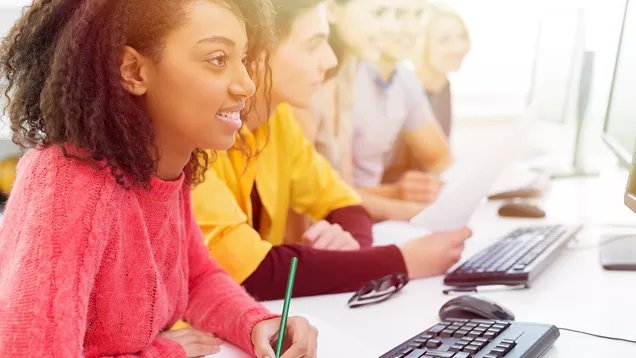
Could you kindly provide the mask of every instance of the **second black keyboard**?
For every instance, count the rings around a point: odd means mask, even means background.
[[[471,320],[449,318],[401,344],[379,358],[535,358],[542,357],[553,345],[559,336],[559,331],[555,326],[543,324],[484,320],[477,319]]]
[[[446,285],[458,287],[496,285],[508,285],[527,284],[543,269],[557,257],[565,246],[580,230],[581,226],[571,226],[558,225],[554,226],[540,226],[517,229],[506,236],[496,243],[486,248],[454,270],[446,275],[444,282]]]

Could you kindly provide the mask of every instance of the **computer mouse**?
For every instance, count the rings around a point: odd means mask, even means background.
[[[499,216],[505,217],[522,218],[543,218],[546,214],[543,210],[536,206],[527,202],[517,201],[511,201],[503,204],[498,210]]]
[[[514,314],[509,310],[487,299],[470,295],[463,295],[454,298],[445,303],[440,309],[439,316],[441,320],[445,320],[448,318],[471,319],[507,320],[514,320],[515,318]]]

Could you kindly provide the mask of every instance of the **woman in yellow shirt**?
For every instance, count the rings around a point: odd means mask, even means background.
[[[193,191],[194,210],[211,254],[232,277],[258,299],[274,299],[283,297],[291,258],[295,256],[300,259],[294,294],[300,296],[350,291],[357,289],[370,280],[392,273],[407,273],[413,278],[441,274],[459,259],[464,241],[471,233],[467,229],[415,239],[401,246],[372,247],[372,220],[361,206],[359,197],[305,138],[287,103],[301,108],[308,106],[328,70],[336,65],[336,59],[327,42],[328,28],[326,9],[322,0],[273,0],[277,12],[278,42],[270,56],[271,76],[256,77],[257,91],[254,107],[248,114],[242,131],[243,149],[219,153],[206,176],[206,181]],[[285,241],[284,235],[289,209],[310,216],[316,223],[301,236]],[[251,157],[244,155],[245,150],[252,153]]]

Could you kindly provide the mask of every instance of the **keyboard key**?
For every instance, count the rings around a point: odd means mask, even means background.
[[[470,353],[466,352],[458,352],[452,357],[455,358],[472,358],[472,355]]]
[[[496,323],[494,324],[501,325],[502,325],[506,327],[510,326],[510,322],[506,321],[496,321]]]
[[[484,333],[483,337],[491,340],[497,337],[498,335],[498,333],[496,332],[488,331]]]
[[[423,357],[427,357],[446,358],[453,358],[453,357],[455,354],[455,352],[439,351],[427,351],[425,355],[421,356]]]
[[[452,346],[448,349],[448,350],[452,352],[460,352],[462,351],[464,347],[463,345],[456,344]]]
[[[453,337],[453,335],[455,332],[455,331],[447,329],[440,332],[439,336],[441,337],[448,338]]]
[[[478,353],[480,350],[480,348],[479,347],[470,345],[464,348],[464,351],[469,353],[474,354]]]
[[[426,347],[429,348],[437,348],[441,346],[442,345],[442,341],[433,339],[431,340],[430,340],[426,343]]]
[[[419,358],[423,356],[428,351],[421,349],[416,349],[418,350],[413,350],[412,352],[405,356],[402,357],[404,358]]]
[[[425,333],[427,333],[433,336],[436,336],[445,329],[446,329],[446,326],[441,325],[437,325],[432,327]]]
[[[476,338],[482,336],[480,335],[484,334],[484,332],[480,332],[472,331],[468,333],[468,337]]]
[[[509,339],[505,339],[500,342],[500,343],[509,344],[515,346],[516,346],[516,341]]]
[[[503,348],[505,350],[506,354],[511,351],[514,347],[514,346],[509,344],[503,343],[499,343],[497,346],[497,348]]]
[[[428,340],[433,338],[433,336],[425,334],[421,335],[417,338],[424,340]]]
[[[466,342],[466,344],[467,344],[471,343],[474,339],[475,338],[468,337],[464,337],[459,341],[462,342]]]
[[[497,356],[488,354],[489,355],[486,355],[482,358],[498,358]]]
[[[507,352],[502,348],[493,348],[489,353],[489,354],[494,355],[498,357],[502,357],[506,355]]]
[[[474,319],[470,322],[481,324],[493,325],[497,323],[496,322],[491,320]]]
[[[486,328],[484,329],[491,328],[492,325],[490,324],[481,324],[477,327],[482,328]]]
[[[397,357],[401,358],[407,355],[413,351],[413,348],[404,348],[397,353],[395,357]]]
[[[466,330],[460,329],[461,330],[457,330],[453,335],[453,337],[458,338],[462,338],[466,336],[469,332],[470,331]]]
[[[474,341],[478,342],[489,343],[489,340],[486,338],[481,337],[479,338],[474,339]]]

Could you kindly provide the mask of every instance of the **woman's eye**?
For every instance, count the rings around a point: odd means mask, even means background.
[[[225,54],[221,53],[220,53],[216,55],[209,61],[212,63],[212,64],[220,67],[224,67],[225,66],[227,61],[227,57]]]

